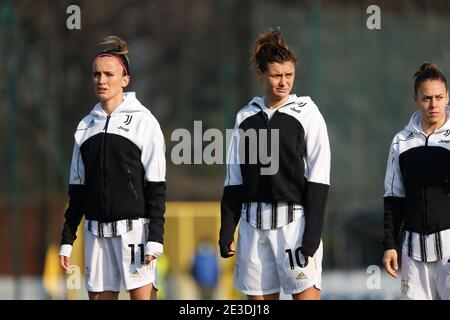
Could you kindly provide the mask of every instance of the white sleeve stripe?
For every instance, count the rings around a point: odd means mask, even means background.
[[[225,180],[224,186],[237,185],[242,184],[242,177],[240,164],[239,157],[239,136],[237,133],[239,128],[236,122],[231,141],[227,155],[227,172]]]
[[[70,171],[69,184],[79,185],[84,184],[85,174],[84,169],[84,165],[82,159],[80,150],[76,142],[75,142],[74,146],[71,160]]]
[[[302,124],[305,129],[305,134],[307,150],[306,158],[307,168],[305,171],[305,176],[308,181],[329,185],[330,183],[330,164],[331,158],[328,135],[326,125],[324,120],[320,113],[316,118],[312,118],[309,122]],[[314,120],[314,124],[310,123]]]
[[[384,182],[385,190],[384,196],[387,197],[391,196],[396,197],[405,197],[405,192],[402,180],[401,171],[399,166],[398,157],[396,151],[396,147],[398,147],[398,143],[394,142],[391,146],[387,163],[385,178]]]
[[[151,121],[147,127],[148,129],[143,132],[141,135],[143,137],[151,136],[149,138],[144,140],[140,143],[141,147],[141,162],[143,166],[144,170],[144,180],[151,182],[156,182],[165,181],[165,143],[163,134],[157,120],[152,118]]]

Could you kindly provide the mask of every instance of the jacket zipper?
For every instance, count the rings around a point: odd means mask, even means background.
[[[106,154],[107,132],[109,121],[111,117],[112,116],[108,115],[107,118],[104,129],[103,146],[103,180],[102,197],[103,215],[106,219]]]
[[[270,122],[278,111],[280,109],[286,107],[290,105],[295,104],[295,102],[290,102],[283,105],[277,108],[271,118],[272,119],[269,119],[267,114],[265,113],[263,109],[258,103],[254,102],[261,110],[265,121],[266,128],[270,131]],[[268,150],[270,150],[271,144],[269,137],[268,140]]]
[[[262,113],[265,121],[265,125],[267,130],[266,132],[267,136],[267,148],[266,152],[267,154],[270,152],[271,148],[271,138],[270,134],[271,132],[270,125],[270,121],[271,119],[269,119],[267,113],[261,108]],[[274,115],[273,113],[272,118],[276,115],[275,114]],[[278,111],[276,109],[275,113]],[[259,142],[258,143],[259,145]],[[259,151],[258,152],[259,154]]]
[[[427,201],[427,195],[426,184],[424,180],[424,186],[422,191],[423,193],[423,221],[426,234],[427,233],[429,228],[428,229]],[[425,147],[429,147],[428,146],[429,137],[433,134],[432,132],[429,136],[425,136],[426,138],[425,143]],[[428,162],[427,154],[425,151],[425,167],[427,162]],[[425,170],[421,171],[424,172],[425,172]],[[425,177],[422,178],[425,180]]]
[[[258,103],[254,102],[254,104],[255,104],[261,109],[267,130],[267,151],[268,153],[271,149],[271,137],[269,134],[271,129],[270,128],[270,122],[276,115],[279,109],[295,104],[297,103],[293,102],[289,102],[277,108],[271,118],[272,119],[269,119],[267,114],[265,113],[263,109]],[[292,170],[292,168],[293,158],[292,160],[290,159],[290,170]],[[290,158],[292,155],[289,155]]]

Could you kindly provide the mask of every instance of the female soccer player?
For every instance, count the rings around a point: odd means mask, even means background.
[[[383,263],[388,273],[397,278],[398,256],[396,249],[396,241],[403,222],[403,231],[401,273],[401,291],[403,299],[450,299],[450,136],[450,109],[447,105],[449,101],[447,82],[445,77],[435,64],[425,62],[415,74],[414,100],[418,109],[412,116],[407,126],[394,137],[390,150],[385,178],[384,213],[384,251]]]
[[[70,255],[78,226],[84,214],[85,218],[85,274],[86,286],[90,299],[117,299],[122,279],[131,299],[145,299],[156,298],[156,260],[163,252],[163,243],[165,200],[165,170],[164,139],[159,125],[153,114],[138,101],[134,92],[125,93],[124,88],[130,83],[130,73],[127,44],[117,36],[109,36],[102,44],[108,48],[99,52],[94,58],[92,68],[92,79],[95,92],[99,100],[90,113],[81,120],[74,134],[75,140],[71,166],[69,186],[69,205],[65,213],[65,223],[63,228],[60,255],[60,263],[65,270],[70,269]]]
[[[261,35],[252,48],[252,56],[264,93],[264,97],[255,97],[238,112],[227,162],[227,172],[221,206],[221,225],[219,245],[222,257],[237,255],[234,273],[234,286],[251,299],[278,299],[281,288],[295,299],[320,299],[322,245],[321,238],[326,200],[329,187],[330,153],[326,124],[318,108],[310,97],[290,94],[294,83],[297,58],[287,45],[279,31],[270,31]],[[240,224],[236,251],[233,241],[235,229],[240,219]]]

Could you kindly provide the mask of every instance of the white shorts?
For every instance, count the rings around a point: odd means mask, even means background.
[[[313,258],[309,257],[307,264],[303,255],[300,250],[304,228],[304,215],[290,223],[272,230],[263,230],[252,227],[245,219],[241,219],[239,229],[236,253],[236,262],[234,272],[234,285],[237,290],[247,295],[266,295],[280,292],[281,286],[286,294],[296,294],[302,292],[311,287],[321,288],[321,279],[323,247],[321,243]]]
[[[403,300],[450,300],[450,266],[449,257],[435,262],[422,262],[411,258],[406,254],[402,252],[401,285],[401,296]]]
[[[144,252],[147,236],[145,225],[139,225],[130,231],[115,237],[98,237],[94,235],[86,229],[85,232],[85,279],[86,289],[91,292],[100,292],[107,291],[120,292],[121,279],[123,279],[127,291],[141,287],[152,283],[155,288],[157,287],[156,280],[156,268],[157,262],[155,258],[150,264],[145,264],[145,257]]]

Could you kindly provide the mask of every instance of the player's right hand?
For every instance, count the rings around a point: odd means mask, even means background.
[[[228,258],[234,255],[235,254],[235,250],[234,243],[233,241],[232,243],[230,243],[228,247],[224,250],[224,248],[221,248],[221,256],[224,258]]]
[[[59,258],[60,256],[60,264],[66,271],[70,271],[71,267],[70,257],[60,255]]]
[[[396,249],[387,249],[389,250],[385,250],[383,258],[383,264],[386,269],[386,270],[392,277],[397,278],[398,262],[398,255]]]
[[[229,246],[229,253],[228,251],[229,256],[233,256],[235,254],[235,250],[234,243],[233,241]]]

